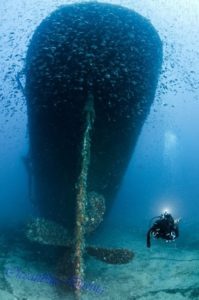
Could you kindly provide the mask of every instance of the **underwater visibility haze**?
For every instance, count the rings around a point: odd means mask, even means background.
[[[198,220],[199,200],[198,176],[199,168],[198,116],[199,112],[199,72],[198,31],[199,5],[197,1],[178,0],[87,1],[83,2],[58,0],[40,1],[9,1],[0,4],[0,59],[1,63],[0,80],[0,212],[1,248],[0,299],[124,299],[199,299],[198,273],[199,259],[199,224]]]

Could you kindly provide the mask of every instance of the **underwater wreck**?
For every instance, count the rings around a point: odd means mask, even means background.
[[[88,179],[88,191],[97,193],[105,198],[107,208],[109,208],[117,192],[143,124],[149,112],[150,107],[153,101],[162,59],[162,46],[157,32],[147,20],[138,14],[128,9],[115,5],[95,3],[84,3],[64,6],[54,12],[41,23],[34,33],[28,49],[26,61],[26,91],[28,115],[28,125],[30,144],[30,152],[33,168],[35,192],[35,199],[42,216],[67,226],[73,222],[77,179],[79,175],[82,137],[85,126],[84,112],[88,94],[92,93],[94,100],[95,119],[91,141],[90,160]]]
[[[30,143],[30,154],[32,165],[34,191],[33,200],[40,213],[41,217],[56,222],[71,231],[75,229],[78,236],[85,235],[80,226],[85,224],[89,232],[95,229],[102,220],[105,211],[109,211],[119,187],[144,122],[149,112],[155,93],[162,61],[162,45],[158,34],[150,22],[135,12],[123,7],[109,4],[95,3],[79,3],[60,7],[43,21],[34,32],[28,49],[26,61],[26,85],[25,90],[27,101],[29,139]],[[76,257],[83,247],[80,240],[80,245],[76,247]],[[76,265],[82,264],[80,260]]]

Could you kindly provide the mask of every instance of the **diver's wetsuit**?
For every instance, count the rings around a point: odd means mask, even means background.
[[[161,216],[160,217],[152,226],[148,231],[147,234],[147,247],[150,248],[151,244],[151,233],[156,239],[161,238],[167,240],[175,240],[179,235],[179,230],[177,222],[176,224],[173,218],[170,214],[165,214]]]

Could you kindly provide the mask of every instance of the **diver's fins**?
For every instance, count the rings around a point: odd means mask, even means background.
[[[151,246],[151,242],[150,237],[151,239],[150,234],[151,236],[151,230],[148,230],[147,235],[147,247],[150,248]]]

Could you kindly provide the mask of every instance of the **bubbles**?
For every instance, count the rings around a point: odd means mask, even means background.
[[[178,144],[178,139],[176,135],[177,134],[175,134],[171,131],[166,131],[164,137],[164,155],[170,155],[175,151]]]

